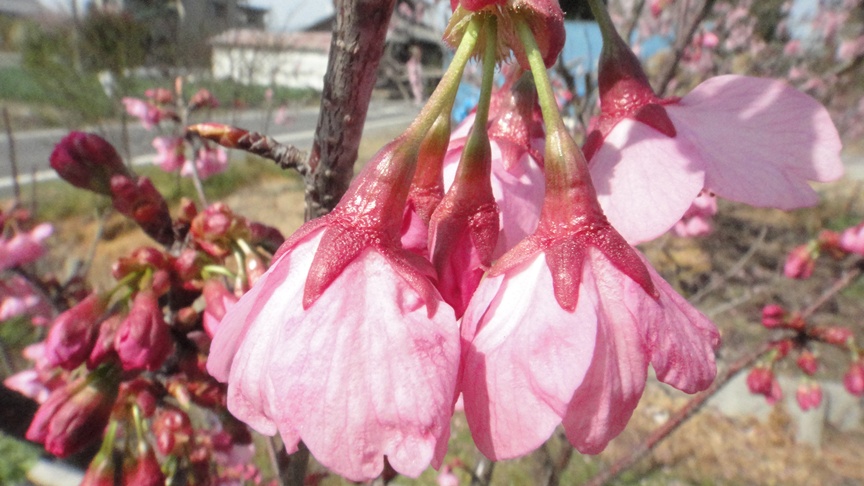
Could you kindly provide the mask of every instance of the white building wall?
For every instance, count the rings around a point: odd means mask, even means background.
[[[328,58],[327,53],[303,51],[278,51],[261,49],[216,46],[213,50],[212,68],[214,77],[221,79],[231,79],[242,84],[247,84],[267,86],[274,85],[295,88],[311,88],[319,91],[323,90],[323,79],[326,72]]]

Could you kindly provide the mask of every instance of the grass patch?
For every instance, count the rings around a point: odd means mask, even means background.
[[[20,67],[0,67],[0,99],[7,101],[15,101],[43,103],[47,101],[46,95],[30,74]]]
[[[17,440],[0,433],[0,465],[0,484],[12,486],[30,484],[26,479],[26,473],[36,462],[40,454],[40,450],[37,447],[25,442]]]

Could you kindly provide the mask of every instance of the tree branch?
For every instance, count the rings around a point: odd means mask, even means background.
[[[325,76],[319,117],[315,137],[308,164],[311,172],[306,177],[306,220],[326,214],[333,208],[347,189],[351,179],[371,95],[376,79],[378,65],[383,54],[386,34],[390,17],[394,9],[395,0],[335,0],[336,18],[330,50],[328,69]]]

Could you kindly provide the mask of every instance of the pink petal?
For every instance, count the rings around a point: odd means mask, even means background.
[[[626,117],[614,127],[590,162],[590,170],[599,201],[609,221],[628,243],[635,244],[653,239],[668,231],[683,216],[703,187],[704,181],[703,167],[696,162],[695,148],[680,137],[671,138],[643,124]]]
[[[839,155],[841,144],[837,131],[826,109],[813,99],[780,81],[732,75],[712,78],[702,83],[676,104],[668,104],[666,108],[678,131],[678,136],[688,140],[698,147],[705,170],[705,187],[723,197],[753,205],[789,209],[816,204],[817,197],[807,180],[826,182],[842,177],[843,169]]]
[[[354,481],[369,480],[381,474],[385,454],[396,471],[416,478],[434,460],[438,465],[443,457],[441,443],[446,444],[454,399],[459,353],[458,329],[451,308],[438,304],[438,311],[429,318],[427,306],[410,284],[401,278],[383,256],[369,249],[349,264],[306,312],[302,308],[303,285],[306,268],[294,268],[277,291],[250,320],[250,328],[237,354],[229,383],[229,406],[233,412],[258,412],[275,421],[288,447],[301,438],[321,464]],[[257,403],[260,409],[248,409],[249,403]]]
[[[234,358],[250,327],[266,303],[277,291],[289,281],[302,290],[305,285],[305,279],[287,279],[290,270],[304,276],[308,272],[313,257],[323,234],[323,228],[311,234],[289,251],[277,256],[266,273],[260,278],[259,282],[236,303],[230,307],[219,325],[211,346],[207,364],[208,372],[218,380],[224,382],[228,380]]]
[[[642,394],[647,376],[648,357],[641,330],[643,316],[638,305],[634,308],[631,303],[641,304],[653,300],[637,283],[625,277],[596,249],[591,248],[583,272],[579,304],[596,308],[597,332],[596,346],[591,364],[580,387],[576,390],[568,407],[563,423],[568,439],[580,452],[594,454],[603,450],[610,440],[619,434],[625,427]]]
[[[560,307],[552,291],[552,278],[543,253],[497,277],[482,281],[463,319],[463,338],[464,342],[462,388],[467,419],[476,444],[483,454],[494,460],[517,457],[537,448],[551,436],[564,414],[571,396],[581,382],[591,360],[595,337],[595,315],[589,299],[580,299],[575,312],[570,313]]]
[[[713,323],[678,294],[646,261],[646,266],[660,295],[659,306],[650,302],[643,306],[642,320],[648,325],[646,338],[651,351],[651,363],[655,370],[659,380],[687,393],[693,393],[706,389],[713,381],[716,375],[714,349],[719,345],[720,335]],[[637,289],[634,284],[633,296],[639,299]]]

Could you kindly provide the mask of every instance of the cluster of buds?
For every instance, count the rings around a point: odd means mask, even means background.
[[[228,160],[226,151],[203,140],[186,136],[184,129],[193,113],[204,110],[208,113],[214,108],[219,107],[219,102],[209,90],[201,88],[187,100],[184,99],[182,78],[177,78],[174,92],[164,88],[148,89],[145,93],[146,99],[130,98],[122,98],[128,113],[141,121],[145,128],[149,130],[155,127],[159,132],[152,144],[157,153],[154,163],[167,172],[175,172],[179,170],[182,176],[205,179],[226,169]],[[167,127],[161,123],[165,120],[171,120],[171,125]],[[186,156],[191,151],[193,157]]]
[[[764,395],[770,404],[776,403],[783,395],[773,371],[774,366],[792,354],[795,358],[795,365],[802,374],[802,379],[796,392],[796,398],[801,409],[805,411],[818,407],[822,400],[822,390],[820,384],[814,378],[819,370],[819,359],[815,350],[815,346],[828,346],[850,356],[851,362],[843,381],[848,392],[856,396],[864,396],[864,360],[861,359],[862,351],[855,341],[853,331],[847,327],[810,325],[800,313],[788,311],[778,304],[769,304],[762,308],[762,326],[772,330],[785,332],[786,336],[776,340],[761,362],[751,370],[747,378],[747,385],[752,393]]]
[[[821,255],[826,254],[836,260],[840,260],[850,256],[860,259],[864,256],[864,221],[855,226],[850,227],[840,232],[823,229],[817,237],[804,244],[793,248],[787,256],[784,266],[784,274],[787,278],[796,279],[806,279],[811,277],[815,269],[817,261]]]
[[[101,451],[90,465],[84,484],[110,484],[121,475],[125,484],[163,484],[167,479],[184,477],[189,484],[209,484],[216,473],[261,479],[256,470],[238,470],[230,460],[215,470],[216,457],[240,448],[252,447],[248,428],[226,412],[225,386],[215,381],[204,368],[212,336],[227,308],[262,276],[273,253],[285,239],[277,229],[236,216],[225,204],[216,203],[200,211],[189,199],[181,201],[177,218],[171,219],[166,201],[148,179],[135,176],[122,162],[114,147],[97,135],[74,132],[59,142],[50,160],[60,176],[77,187],[112,197],[115,209],[136,221],[143,231],[165,246],[161,249],[145,245],[118,259],[111,269],[117,284],[107,292],[94,291],[64,296],[74,304],[54,318],[37,353],[31,353],[39,371],[29,378],[39,386],[18,386],[19,390],[40,394],[42,404],[27,436],[56,455],[69,455],[101,437],[97,432],[107,428]],[[225,431],[216,439],[201,431],[211,429],[215,422]],[[203,419],[196,421],[189,420],[192,409]],[[114,465],[118,449],[125,461]],[[30,252],[41,252],[41,245],[33,244]]]

